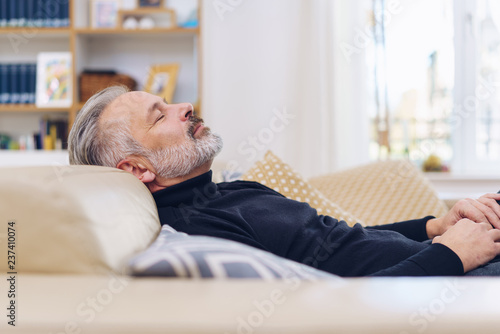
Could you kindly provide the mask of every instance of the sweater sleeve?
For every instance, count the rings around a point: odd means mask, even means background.
[[[370,226],[365,228],[369,229],[384,230],[389,230],[397,232],[412,240],[421,242],[429,239],[428,238],[426,227],[427,221],[436,217],[432,216],[428,216],[423,218],[395,223],[391,224],[384,225]]]
[[[370,275],[371,276],[460,276],[464,274],[463,264],[457,254],[452,251],[451,249],[444,245],[436,243],[431,245],[425,249],[405,260],[389,268],[381,270]]]

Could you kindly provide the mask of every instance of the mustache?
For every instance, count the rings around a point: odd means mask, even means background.
[[[189,116],[188,122],[189,120],[190,124],[190,125],[188,129],[188,133],[193,139],[194,137],[194,132],[196,128],[200,123],[204,123],[203,119],[197,116]]]

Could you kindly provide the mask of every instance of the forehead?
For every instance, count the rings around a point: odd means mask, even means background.
[[[105,120],[111,118],[115,119],[120,118],[124,118],[136,121],[138,121],[145,118],[149,107],[156,102],[161,101],[160,97],[144,92],[135,91],[131,92],[128,92],[115,99],[104,111],[101,118]]]

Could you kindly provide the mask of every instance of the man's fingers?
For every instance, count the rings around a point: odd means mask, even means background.
[[[474,205],[472,204],[476,201],[470,199],[466,199],[462,201],[461,202],[460,214],[463,218],[467,218],[477,223],[485,222],[489,222],[488,218],[485,216],[483,212]],[[484,207],[487,207],[482,204]]]
[[[470,212],[469,214],[476,214],[479,220],[475,220],[476,222],[480,222],[482,221],[487,222],[493,225],[493,226],[497,226],[500,225],[500,219],[496,213],[492,208],[485,204],[475,200],[468,198],[465,200],[479,212]],[[486,201],[486,198],[481,200]],[[482,220],[479,219],[484,219]]]
[[[490,223],[486,223],[483,222],[481,223],[478,224],[482,226],[488,231],[492,230],[494,229],[492,225]],[[500,230],[498,230],[499,231],[500,233]]]
[[[492,239],[496,242],[500,244],[500,230],[496,229],[492,229],[487,232],[492,236]]]
[[[495,244],[495,249],[497,257],[499,254],[500,256],[500,230],[496,229],[493,229],[487,232],[492,235],[492,239],[494,240]]]
[[[500,200],[500,193],[488,193],[484,195],[479,198],[489,198],[497,200]]]
[[[483,204],[489,207],[495,215],[497,217],[492,221],[491,219],[490,221],[494,226],[496,228],[500,229],[500,206],[496,201],[495,199],[486,197],[481,197],[478,201]]]

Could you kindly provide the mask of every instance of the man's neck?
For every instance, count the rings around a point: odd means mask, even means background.
[[[154,181],[146,185],[152,194],[158,191],[162,190],[166,188],[180,183],[206,173],[210,170],[212,163],[212,159],[210,161],[195,169],[187,175],[169,179],[163,178],[157,175]]]

